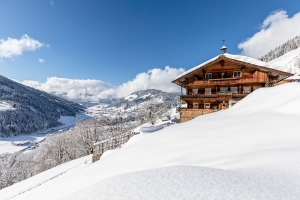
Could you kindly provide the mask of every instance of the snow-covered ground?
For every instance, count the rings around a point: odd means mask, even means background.
[[[0,190],[0,199],[44,199],[84,200],[95,199],[215,199],[241,199],[245,200],[262,199],[300,199],[300,131],[299,127],[300,117],[300,83],[289,83],[271,88],[260,88],[229,109],[198,117],[188,122],[173,125],[152,133],[140,134],[133,137],[122,148],[105,152],[100,161],[90,164],[90,157],[78,159],[49,170],[12,186]]]
[[[12,110],[16,110],[15,109],[13,106],[6,102],[2,101],[0,101],[0,111]]]
[[[123,105],[119,107],[113,107],[115,106],[109,107],[111,106],[103,104],[92,106],[93,107],[88,107],[86,111],[89,115],[94,116],[98,116],[115,117],[118,113],[122,113],[123,117],[128,117],[129,115],[133,115],[137,112],[138,108],[142,106],[145,102],[140,102],[142,103],[137,104],[134,106],[126,108],[124,108],[124,105]],[[125,99],[129,101],[129,102],[135,100],[137,97],[137,95],[130,95],[124,98]],[[163,102],[162,98],[154,98],[154,100],[157,100],[157,103],[163,103]],[[148,94],[138,98],[143,99],[144,99],[149,96],[151,96],[151,94]]]
[[[0,137],[0,154],[5,153],[13,153],[19,151],[25,150],[39,142],[43,141],[47,133],[51,133],[56,132],[60,130],[66,130],[75,125],[76,122],[80,120],[84,120],[90,118],[90,116],[80,113],[82,114],[77,114],[76,117],[66,116],[61,116],[59,120],[63,125],[58,127],[55,127],[47,129],[28,135],[23,135],[8,137],[4,138]],[[0,111],[1,109],[1,102],[0,104]]]

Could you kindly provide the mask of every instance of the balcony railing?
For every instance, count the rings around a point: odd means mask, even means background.
[[[247,78],[235,77],[236,78],[231,78],[215,79],[203,80],[199,80],[195,81],[192,83],[187,84],[187,86],[198,86],[215,85],[225,85],[240,84],[251,83],[255,82],[260,83],[264,83],[264,81],[260,80],[255,80],[252,76],[251,78]]]
[[[203,94],[189,95],[182,95],[181,94],[180,99],[184,101],[187,100],[205,100],[210,101],[221,100],[221,101],[233,99],[234,100],[240,100],[249,94],[236,94],[229,92],[231,93],[222,93],[220,92],[216,94],[211,94],[207,95]]]

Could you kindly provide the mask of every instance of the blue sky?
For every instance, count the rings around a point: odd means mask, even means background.
[[[68,79],[79,79],[83,80],[90,79],[102,81],[113,86],[118,86],[136,79],[137,74],[146,73],[156,68],[165,70],[165,65],[175,69],[183,68],[188,69],[219,54],[222,40],[225,38],[229,53],[240,54],[243,49],[239,49],[238,45],[262,30],[262,24],[268,16],[284,10],[289,19],[300,11],[300,1],[291,0],[279,1],[258,0],[244,1],[220,1],[188,0],[184,1],[156,0],[85,0],[70,1],[52,0],[33,0],[29,1],[3,0],[0,3],[0,39],[4,42],[10,38],[19,40],[25,35],[39,43],[32,52],[25,48],[20,54],[12,54],[8,56],[2,56],[0,48],[0,74],[9,78],[20,81],[29,80],[44,83],[51,77],[56,77]]]

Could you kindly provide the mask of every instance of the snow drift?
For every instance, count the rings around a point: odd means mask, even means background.
[[[230,109],[198,117],[191,121],[185,123],[173,125],[156,132],[134,136],[122,148],[106,152],[100,160],[92,164],[81,159],[67,163],[0,191],[0,199],[101,199],[240,199],[299,199],[300,193],[300,132],[299,128],[300,116],[300,83],[290,83],[270,88],[262,88],[255,91]],[[78,162],[78,167],[74,166],[74,162]]]

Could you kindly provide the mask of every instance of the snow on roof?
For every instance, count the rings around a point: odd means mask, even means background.
[[[193,71],[200,68],[205,65],[209,63],[214,61],[215,60],[219,57],[219,55],[203,63],[188,70],[183,73],[177,77],[176,76],[175,80]]]
[[[277,69],[271,65],[267,63],[254,58],[249,57],[241,55],[235,55],[227,53],[222,54],[222,55],[228,58],[244,62],[255,65],[269,68],[273,69]],[[207,64],[216,60],[221,56],[219,55],[191,69],[186,71],[174,79],[175,80],[187,74],[204,66]],[[282,70],[280,71],[285,71],[283,70]]]
[[[239,55],[235,55],[226,53],[225,56],[228,58],[244,62],[255,65],[264,67],[271,68],[269,64],[263,61],[253,58],[247,56]]]

